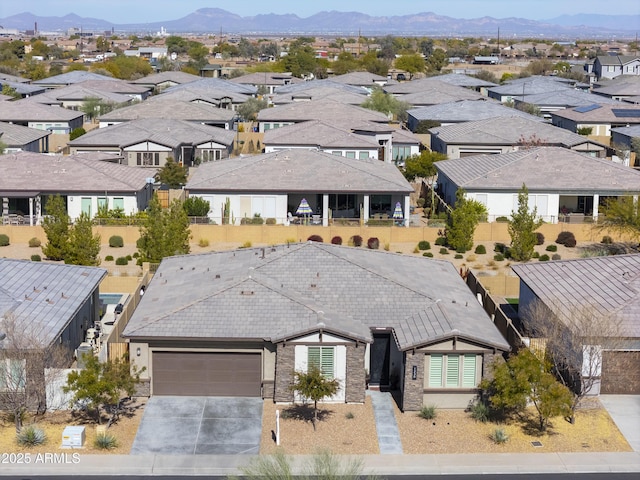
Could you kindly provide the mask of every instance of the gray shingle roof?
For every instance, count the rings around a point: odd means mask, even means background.
[[[272,103],[275,105],[282,105],[297,102],[313,100],[317,101],[325,99],[340,103],[354,105],[361,105],[367,98],[367,93],[364,89],[360,92],[347,91],[330,86],[319,86],[299,91],[280,93],[279,89],[273,96]]]
[[[440,76],[428,77],[392,85],[385,86],[384,90],[397,96],[402,100],[405,100],[405,95],[427,93],[434,98],[438,98],[438,93],[442,96],[448,96],[461,99],[472,99],[482,97],[479,93],[464,87],[442,80]],[[444,103],[442,102],[433,102],[436,103]]]
[[[143,85],[158,85],[165,82],[173,82],[179,84],[183,84],[202,80],[199,76],[179,71],[165,71],[146,76],[129,82],[129,83]]]
[[[515,145],[522,143],[522,139],[529,139],[535,137],[542,145],[561,146],[568,148],[586,143],[598,144],[582,136],[565,129],[519,116],[508,117],[504,116],[493,118],[438,127],[431,128],[430,133],[448,144]]]
[[[512,269],[537,297],[562,318],[566,319],[571,317],[571,312],[585,307],[594,308],[604,321],[613,317],[619,320],[624,333],[630,337],[640,338],[640,254],[597,257],[571,260],[514,265]]]
[[[25,261],[8,259],[0,259],[0,318],[12,316],[15,320],[18,329],[29,331],[44,345],[48,345],[55,341],[76,312],[98,286],[103,277],[107,274],[105,270],[97,268]],[[0,332],[3,326],[0,319]]]
[[[615,195],[636,194],[640,193],[640,172],[610,161],[596,158],[571,150],[559,147],[540,147],[496,155],[481,155],[437,162],[434,165],[438,171],[450,179],[457,185],[469,191],[490,190],[518,191],[524,182],[530,191],[559,192],[585,192]]]
[[[154,175],[149,169],[128,166],[101,160],[111,160],[115,156],[106,154],[79,154],[66,156],[58,155],[51,155],[28,152],[18,152],[0,156],[0,169],[3,173],[0,177],[0,191],[38,191],[44,193],[81,192],[136,192],[144,188],[147,178]]]
[[[387,77],[375,74],[365,71],[357,71],[331,77],[331,81],[344,84],[367,87],[371,87],[387,81]]]
[[[115,125],[104,128],[95,129],[67,144],[76,147],[85,146],[115,146],[122,148],[149,140],[158,144],[176,148],[182,145],[198,145],[210,141],[227,145],[232,145],[235,139],[235,132],[216,127],[180,120],[157,118],[145,118]]]
[[[172,86],[165,90],[165,92],[171,92],[185,88],[189,88],[191,90],[198,90],[203,92],[203,94],[210,90],[220,90],[250,95],[255,95],[257,92],[257,88],[252,86],[239,84],[234,83],[228,80],[217,78],[208,78],[208,77],[183,84]]]
[[[455,335],[506,351],[509,347],[450,262],[311,242],[307,243],[167,258],[163,261],[123,334],[131,339],[173,337],[231,339],[256,338],[278,341],[323,325],[328,330],[371,343],[371,327],[393,327],[399,347],[403,350],[433,342]]]
[[[488,92],[498,94],[502,96],[513,96],[513,97],[525,95],[525,100],[528,95],[547,93],[554,91],[573,88],[567,82],[567,80],[556,77],[550,77],[534,76],[524,78],[512,80],[503,85],[488,88]]]
[[[44,93],[30,97],[29,101],[42,104],[58,104],[65,100],[68,101],[79,101],[88,98],[98,98],[105,102],[117,104],[131,102],[132,97],[122,94],[99,90],[94,88],[86,87],[81,84],[75,84],[67,86],[49,90]]]
[[[38,122],[68,122],[83,116],[83,113],[55,106],[42,105],[33,102],[27,99],[10,102],[3,102],[0,111],[0,121],[15,122],[27,122],[31,121]]]
[[[303,122],[279,128],[266,131],[264,135],[264,146],[280,145],[291,146],[305,146],[323,149],[333,147],[378,149],[378,144],[374,137],[370,136],[357,135],[346,129],[333,126],[317,120],[315,121]]]
[[[87,71],[79,70],[75,70],[73,71],[38,80],[31,82],[35,85],[68,85],[88,80],[113,80],[113,78],[111,77]]]
[[[368,93],[368,91],[361,87],[347,84],[329,79],[322,79],[320,80],[316,80],[286,85],[278,88],[277,90],[277,94],[297,94],[309,90],[314,90],[320,88],[327,88],[344,92],[351,92],[357,94]]]
[[[10,147],[25,145],[34,141],[36,141],[51,134],[51,132],[8,123],[4,122],[0,122],[0,129],[1,139],[3,143]]]
[[[388,123],[388,118],[385,114],[375,111],[356,106],[343,104],[327,99],[323,100],[314,100],[306,102],[296,102],[286,105],[261,110],[258,114],[257,118],[259,122],[297,122],[313,120],[319,120],[325,122],[349,127],[356,123],[373,122],[384,123]]]
[[[228,159],[202,164],[194,171],[186,187],[190,192],[283,192],[287,193],[315,191],[328,193],[333,192],[400,193],[407,194],[413,190],[395,165],[377,160],[359,160],[306,149],[292,149],[278,152],[247,157]]]

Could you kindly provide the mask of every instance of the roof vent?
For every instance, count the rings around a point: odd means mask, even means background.
[[[215,279],[220,279],[220,274],[216,274],[215,277]]]
[[[243,295],[248,296],[254,295],[254,291],[246,291],[244,290],[240,292],[242,296]]]

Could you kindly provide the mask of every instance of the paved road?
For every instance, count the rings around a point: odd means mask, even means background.
[[[379,480],[385,479],[392,480],[417,480],[422,479],[433,480],[437,479],[450,480],[633,480],[637,479],[637,473],[606,473],[588,474],[570,473],[568,474],[527,474],[485,475],[480,474],[474,475],[396,475],[392,476],[378,477]],[[71,476],[53,476],[49,475],[41,476],[4,476],[0,474],[0,478],[14,480],[59,480],[69,478]],[[82,480],[110,480],[114,478],[122,478],[122,475],[115,475],[111,476],[75,475],[71,478]],[[172,475],[170,476],[153,476],[154,479],[163,480],[190,480],[195,477],[187,475]],[[127,476],[127,480],[148,480],[150,476]],[[205,478],[215,478],[226,479],[226,476],[208,476]]]

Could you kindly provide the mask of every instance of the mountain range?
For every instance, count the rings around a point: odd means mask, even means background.
[[[324,11],[308,17],[302,18],[294,14],[263,14],[245,17],[217,8],[201,8],[179,19],[160,22],[117,24],[100,19],[83,17],[71,14],[60,17],[52,16],[45,17],[26,12],[0,19],[0,23],[5,29],[32,30],[37,22],[39,31],[65,31],[72,27],[81,28],[86,31],[147,32],[158,32],[162,26],[170,33],[215,33],[220,31],[233,34],[283,34],[366,35],[416,35],[449,36],[496,35],[499,29],[502,37],[521,37],[540,36],[558,38],[599,38],[621,37],[632,38],[640,29],[640,15],[591,15],[587,14],[565,15],[543,21],[537,21],[514,17],[497,19],[492,17],[469,19],[458,19],[429,12],[398,16],[372,16],[357,12]]]

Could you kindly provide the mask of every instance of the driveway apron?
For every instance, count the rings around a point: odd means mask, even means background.
[[[218,455],[223,454],[258,454],[259,450],[262,426],[262,416],[263,400],[259,398],[235,397],[204,397],[156,396],[149,399],[131,450],[131,454],[171,454],[175,455],[196,454]]]

